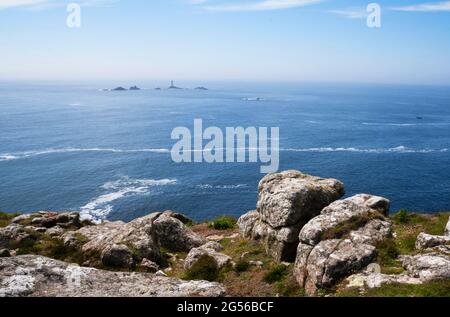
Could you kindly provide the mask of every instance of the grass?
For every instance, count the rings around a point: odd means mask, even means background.
[[[8,213],[0,212],[0,228],[2,228],[8,226],[10,223],[11,225],[11,220],[20,215],[18,214],[12,214]]]
[[[236,271],[234,272],[241,273],[247,271],[250,267],[250,265],[248,261],[243,260],[239,260],[236,264],[234,270]]]
[[[214,229],[217,230],[223,230],[234,229],[236,225],[237,221],[234,217],[226,216],[221,216],[212,221],[209,225],[209,227]]]
[[[274,265],[264,276],[264,281],[270,284],[281,281],[288,273],[288,267],[284,265]]]
[[[10,249],[16,249],[18,255],[32,254],[39,255],[71,263],[76,263],[81,265],[83,262],[83,257],[81,249],[77,249],[71,248],[65,246],[62,240],[48,236],[50,235],[40,234],[34,232],[30,232],[29,238],[24,240],[20,242],[15,242],[10,244]]]
[[[423,232],[434,235],[443,235],[444,233],[445,227],[450,215],[450,213],[440,213],[432,215],[410,213],[405,210],[403,210],[391,217],[394,223],[394,230],[397,235],[396,243],[400,253],[409,255],[416,253],[415,245],[417,237],[421,232]]]
[[[426,283],[419,285],[397,284],[387,284],[375,289],[364,290],[361,294],[359,290],[353,289],[344,290],[338,293],[337,296],[344,297],[358,297],[362,296],[367,297],[450,297],[450,280],[441,280],[443,281],[438,281]]]

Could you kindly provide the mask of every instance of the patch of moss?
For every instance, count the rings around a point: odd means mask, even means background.
[[[228,216],[221,216],[212,221],[209,225],[210,228],[212,228],[216,230],[227,230],[235,228],[237,222],[236,218]]]
[[[281,281],[288,273],[288,267],[284,265],[274,265],[264,276],[264,280],[266,283],[273,284],[273,283]]]
[[[219,269],[215,260],[211,257],[205,254],[206,255],[202,255],[194,265],[182,275],[182,278],[186,280],[201,280],[214,281],[218,280],[220,274]]]
[[[350,232],[358,229],[366,225],[370,219],[369,217],[353,216],[355,217],[350,218],[347,222],[340,224],[326,231],[321,234],[320,240],[337,239],[346,238],[350,233]]]

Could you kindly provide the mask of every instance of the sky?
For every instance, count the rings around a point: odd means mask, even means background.
[[[367,5],[373,1],[349,0],[74,0],[0,0],[0,80],[91,80],[114,79],[253,81],[293,81],[383,83],[450,85],[450,1],[416,0],[378,0],[381,9],[381,28],[367,27]],[[81,4],[81,28],[68,28],[66,21],[68,16],[67,5],[72,2]]]

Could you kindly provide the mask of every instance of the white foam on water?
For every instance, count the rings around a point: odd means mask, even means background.
[[[177,179],[161,179],[157,180],[153,179],[133,179],[128,177],[124,177],[118,180],[108,182],[101,186],[102,189],[112,191],[94,198],[79,210],[81,219],[85,220],[85,219],[93,221],[98,223],[106,219],[108,215],[112,212],[114,207],[112,203],[123,198],[138,195],[144,195],[150,193],[151,187],[160,186],[173,185],[177,183]]]
[[[243,184],[225,185],[219,185],[203,184],[199,184],[201,185],[196,185],[197,188],[204,189],[235,189],[248,188],[248,186],[247,184]]]
[[[8,161],[17,159],[17,157],[13,155],[4,154],[6,155],[0,155],[0,161]]]
[[[28,151],[13,153],[8,153],[0,154],[0,161],[12,160],[19,159],[24,159],[37,156],[56,154],[71,153],[95,152],[114,153],[170,153],[170,149],[158,148],[130,149],[101,148],[63,148],[61,149],[49,149],[32,151]]]
[[[413,123],[374,123],[364,122],[361,124],[371,126],[392,126],[403,127],[416,126],[419,124]]]
[[[399,146],[392,148],[379,148],[367,149],[351,147],[344,148],[344,147],[333,148],[331,147],[306,148],[295,148],[281,149],[281,151],[290,152],[315,152],[319,153],[334,152],[344,152],[367,153],[379,154],[400,153],[405,153],[403,154],[412,153],[441,153],[449,151],[447,148],[439,149],[413,149],[403,146]]]

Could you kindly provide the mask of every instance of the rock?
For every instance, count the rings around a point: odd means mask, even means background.
[[[403,259],[403,265],[407,271],[409,276],[416,278],[418,278],[423,282],[425,282],[443,279],[450,279],[450,256],[436,253],[430,253],[426,254],[421,254],[413,256],[405,256]]]
[[[0,258],[9,257],[11,256],[10,251],[7,249],[1,249],[0,252]]]
[[[26,241],[33,241],[34,239],[32,233],[26,230],[25,227],[16,223],[13,223],[6,227],[0,229],[0,248],[11,248],[11,247],[15,248],[14,246],[22,243]]]
[[[224,254],[217,252],[223,250],[222,246],[214,242],[210,242],[200,247],[191,249],[191,250],[185,260],[184,265],[185,270],[191,269],[202,257],[207,256],[211,258],[216,262],[218,269],[221,269],[228,266],[232,265],[232,258]]]
[[[159,264],[161,259],[160,250],[161,246],[170,251],[177,252],[187,252],[194,247],[202,246],[206,241],[184,225],[183,221],[190,222],[189,219],[177,213],[170,211],[162,213],[160,212],[153,213],[144,217],[138,218],[128,223],[119,221],[113,222],[107,222],[94,226],[87,226],[75,231],[69,231],[63,234],[62,238],[66,246],[70,246],[74,248],[81,248],[83,257],[86,261],[84,264],[88,266],[96,266],[100,263],[106,264],[115,267],[129,268],[145,259]]]
[[[124,245],[120,245],[114,244],[109,246],[104,249],[101,255],[101,260],[103,265],[111,267],[124,268],[132,268],[134,265],[133,255],[130,249]]]
[[[25,229],[34,231],[38,233],[42,233],[43,234],[47,232],[47,228],[43,227],[36,227],[38,228],[32,227],[26,227]]]
[[[313,295],[320,289],[330,287],[349,275],[363,269],[377,257],[376,248],[370,245],[364,244],[356,244],[349,240],[345,240],[334,239],[320,242],[311,252],[308,257],[305,269],[306,271],[303,275],[304,280],[301,283],[304,287],[307,294]]]
[[[122,87],[118,87],[111,90],[114,91],[126,91],[128,90]]]
[[[243,215],[238,219],[237,224],[243,237],[248,238],[253,238],[253,230],[255,225],[259,219],[259,213],[255,210],[247,213]]]
[[[213,250],[214,251],[219,252],[223,251],[224,248],[223,247],[221,244],[213,241],[209,241],[211,242],[208,242],[202,246],[200,247],[207,249]]]
[[[31,224],[34,226],[40,226],[44,220],[44,218],[42,217],[36,217],[31,220]]]
[[[295,225],[301,221],[306,221],[317,215],[323,208],[344,195],[344,185],[340,181],[333,179],[325,179],[304,174],[297,171],[287,171],[282,173],[270,174],[263,178],[259,184],[259,193],[257,205],[257,210],[260,214],[262,220],[274,228],[286,227]]]
[[[132,297],[191,297],[195,296],[210,297],[225,296],[225,289],[221,284],[202,281],[183,281],[178,279],[163,277],[145,273],[112,272],[82,267],[39,256],[19,256],[0,259],[0,297]]]
[[[379,273],[365,272],[353,275],[346,279],[348,288],[354,287],[361,288],[367,287],[370,288],[376,288],[386,284],[406,284],[417,285],[432,281],[450,279],[450,256],[434,253],[429,253],[427,254],[421,254],[414,256],[403,256],[403,265],[407,271],[401,274],[394,275],[390,275]]]
[[[66,231],[62,228],[59,226],[55,226],[55,227],[47,229],[46,232],[46,234],[52,237],[61,237]]]
[[[283,261],[294,262],[299,241],[298,236],[301,229],[310,219],[319,214],[321,210],[335,200],[340,198],[344,193],[344,186],[340,181],[333,179],[327,179],[306,175],[296,171],[288,171],[282,173],[270,174],[263,178],[259,185],[259,193],[256,211],[252,211],[240,217],[238,224],[241,233],[244,237],[263,241],[267,252],[277,261]]]
[[[300,231],[294,273],[299,284],[304,287],[307,294],[315,295],[319,289],[330,287],[352,274],[359,272],[375,259],[377,255],[376,246],[378,242],[393,236],[392,224],[383,216],[388,214],[389,201],[381,197],[366,195],[357,195],[347,199],[336,201],[323,209],[320,215],[309,221]]]
[[[81,237],[85,242],[82,247],[83,258],[86,259],[85,265],[92,266],[96,266],[102,261],[101,256],[105,250],[115,245],[125,245],[132,251],[133,259],[138,262],[145,258],[158,263],[161,259],[160,250],[160,246],[153,230],[153,221],[160,213],[138,218],[128,223],[119,221],[115,222],[107,222],[94,226],[90,226],[84,227],[74,232],[69,232],[63,235],[64,243],[78,243]],[[130,262],[123,262],[127,264]]]
[[[432,248],[431,252],[437,252],[446,255],[450,255],[450,245],[442,245]],[[428,248],[427,250],[429,250]]]
[[[152,273],[156,273],[158,270],[159,272],[159,265],[154,262],[151,261],[147,259],[143,259],[140,265],[140,266],[145,272]]]
[[[179,220],[184,224],[186,225],[194,222],[189,218],[187,217],[182,214],[172,211],[165,211],[164,214],[171,217]]]
[[[262,268],[264,264],[262,261],[249,261],[249,263],[248,261],[249,265],[254,266],[258,268]]]
[[[61,213],[56,216],[56,224],[61,227],[66,228],[74,227],[76,228],[80,228],[81,226],[80,216],[79,213],[71,212],[64,212],[66,213]]]
[[[417,238],[416,243],[416,249],[421,250],[437,247],[438,246],[450,244],[450,236],[441,236],[431,235],[424,233],[420,233]]]
[[[20,223],[28,220],[33,216],[30,214],[22,214],[24,215],[20,215],[16,217],[11,220],[11,223],[16,224],[20,224]]]
[[[155,235],[158,239],[162,247],[174,252],[188,252],[193,248],[198,247],[205,244],[206,240],[184,225],[183,222],[175,218],[171,217],[170,213],[163,213],[153,222]]]
[[[156,272],[155,275],[156,276],[163,277],[167,277],[167,274],[163,271],[160,270]]]
[[[362,243],[374,245],[382,241],[387,238],[393,238],[393,231],[392,224],[388,221],[377,219],[375,219],[370,221],[363,227],[355,231],[350,231],[350,238],[353,242],[358,243]]]
[[[206,239],[209,241],[219,242],[223,240],[225,237],[222,235],[211,235],[206,237]]]
[[[391,284],[401,284],[418,285],[423,283],[420,279],[411,277],[405,274],[394,275],[390,275],[379,273],[366,273],[360,273],[353,275],[349,276],[346,280],[347,283],[346,288],[364,288],[366,287],[371,289],[380,287],[384,285]]]
[[[339,226],[348,225],[352,228],[352,226],[365,225],[364,221],[367,220],[388,214],[390,202],[385,198],[363,194],[361,194],[342,200],[336,201],[331,204],[322,210],[321,214],[310,221],[303,227],[300,233],[300,241],[310,245],[314,245],[321,241],[322,237],[334,229]],[[369,230],[370,228],[365,229]]]

